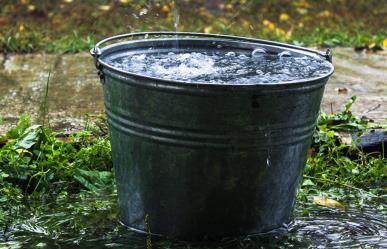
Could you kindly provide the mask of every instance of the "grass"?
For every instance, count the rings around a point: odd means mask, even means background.
[[[78,241],[80,235],[86,241],[99,233],[114,234],[120,233],[119,228],[116,224],[117,216],[115,181],[113,171],[110,145],[105,126],[89,122],[85,131],[69,136],[53,132],[48,128],[41,125],[32,125],[28,115],[22,115],[17,127],[9,130],[7,134],[0,138],[0,232],[0,237],[7,241],[10,236],[16,236],[13,231],[35,230],[34,226],[40,226],[46,238],[60,238],[66,241]],[[373,205],[385,211],[386,183],[386,171],[387,159],[383,157],[383,153],[366,154],[356,147],[354,143],[343,143],[339,141],[343,133],[360,133],[377,126],[358,118],[350,112],[351,105],[355,100],[355,96],[347,104],[342,112],[320,115],[307,164],[301,189],[298,195],[298,203],[313,203],[334,208],[359,207],[366,205]],[[304,215],[308,215],[309,211],[305,208]],[[148,238],[146,243],[151,245],[152,243]]]
[[[202,1],[167,1],[163,0],[147,1],[127,1],[99,0],[73,1],[3,0],[0,12],[0,51],[18,53],[42,51],[51,53],[88,51],[99,39],[115,34],[139,31],[174,30],[174,9],[179,8],[180,20],[177,30],[231,34],[254,37],[310,46],[335,46],[339,45],[348,46],[366,46],[370,47],[381,46],[387,42],[386,20],[385,15],[387,7],[382,0],[361,0],[357,1],[343,0],[339,2],[330,0],[317,1],[305,0],[290,1],[286,0],[255,1],[237,0],[230,0],[217,3]]]

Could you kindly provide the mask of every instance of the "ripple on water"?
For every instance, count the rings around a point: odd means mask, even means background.
[[[299,216],[293,221],[289,228],[289,234],[300,239],[310,238],[314,245],[325,246],[329,246],[329,248],[351,248],[365,246],[373,246],[380,248],[387,246],[387,230],[386,215],[370,208],[362,211],[354,209],[352,209],[345,211],[341,211],[325,208],[320,208],[315,210],[310,217],[305,217]]]
[[[295,218],[287,228],[259,235],[249,236],[242,238],[232,238],[224,239],[219,242],[213,242],[199,245],[186,242],[152,238],[152,242],[155,248],[189,248],[193,249],[198,248],[387,248],[387,225],[385,212],[376,210],[370,207],[340,211],[334,209],[310,205],[306,207],[310,212],[308,217],[301,216],[305,206],[298,207],[295,212]],[[138,234],[128,230],[117,222],[117,215],[116,196],[111,195],[104,197],[110,208],[97,210],[91,212],[84,210],[80,213],[69,212],[67,207],[74,204],[69,203],[54,209],[48,209],[45,214],[39,216],[27,217],[20,224],[8,229],[6,233],[0,234],[0,248],[31,248],[35,247],[46,248],[146,248],[146,236]],[[87,201],[87,199],[81,199],[80,203]]]

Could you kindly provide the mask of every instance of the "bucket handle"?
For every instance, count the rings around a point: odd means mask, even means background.
[[[263,44],[280,46],[293,49],[296,49],[316,54],[324,58],[332,64],[332,53],[331,49],[327,49],[325,53],[312,49],[300,47],[293,45],[271,41],[264,40],[255,38],[241,37],[229,35],[217,34],[212,34],[192,32],[181,32],[163,31],[161,32],[145,32],[129,33],[112,36],[102,40],[97,43],[94,48],[92,48],[90,52],[93,57],[98,61],[98,58],[102,53],[101,45],[111,41],[126,38],[144,36],[146,37],[151,36],[161,36],[165,35],[172,36],[193,36],[200,37],[219,38],[238,41],[243,41]]]

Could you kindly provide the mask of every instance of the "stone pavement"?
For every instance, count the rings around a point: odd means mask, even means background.
[[[102,89],[91,56],[85,52],[76,54],[33,54],[0,56],[0,116],[3,121],[0,125],[0,133],[4,133],[6,129],[15,124],[22,113],[29,113],[35,121],[42,116],[42,108],[45,98],[45,91],[48,74],[51,70],[51,77],[49,85],[47,102],[48,106],[50,123],[54,129],[79,128],[84,122],[87,114],[100,114],[104,112]],[[387,51],[375,53],[356,52],[351,48],[334,48],[334,59],[335,73],[328,82],[323,100],[322,109],[327,112],[340,110],[345,102],[353,95],[359,96],[353,107],[353,112],[360,116],[365,116],[378,122],[386,123],[387,113]]]

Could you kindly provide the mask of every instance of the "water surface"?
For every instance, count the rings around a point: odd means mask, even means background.
[[[223,51],[203,52],[199,51],[193,52],[183,52],[179,51],[171,52],[149,52],[140,54],[136,53],[126,53],[112,58],[108,58],[106,62],[112,66],[125,71],[142,75],[171,80],[176,80],[199,83],[237,84],[275,83],[310,79],[327,75],[331,70],[330,64],[322,58],[304,55],[295,55],[287,51],[276,53],[267,52],[264,48],[257,48],[249,54],[230,51]]]
[[[227,238],[217,241],[195,243],[151,237],[135,233],[120,224],[118,220],[118,209],[116,203],[116,194],[98,195],[85,194],[80,197],[60,200],[53,203],[49,203],[39,208],[41,215],[36,216],[20,210],[16,217],[20,220],[16,225],[9,227],[4,231],[0,232],[0,248],[62,248],[147,248],[147,243],[151,242],[153,248],[179,248],[183,249],[216,248],[331,248],[387,248],[387,216],[385,211],[366,206],[359,208],[350,208],[346,211],[316,205],[309,203],[298,203],[294,213],[295,219],[286,227],[277,231],[261,235],[249,236],[238,238]]]

